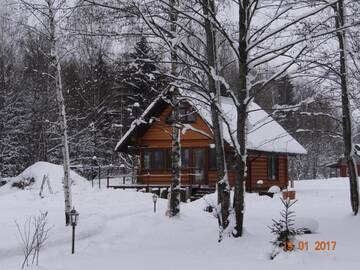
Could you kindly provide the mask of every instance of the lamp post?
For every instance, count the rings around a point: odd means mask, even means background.
[[[74,206],[73,208],[70,212],[70,220],[72,228],[72,254],[74,254],[75,248],[75,228],[78,222],[79,214],[75,209]]]
[[[93,155],[91,168],[92,178],[92,187],[94,187],[94,180],[96,176],[96,172],[94,171],[95,167],[96,165],[97,167],[97,158],[98,157],[94,156]]]
[[[121,169],[120,173],[122,174],[123,181],[123,185],[125,185],[125,165],[124,164],[120,164],[120,171]]]
[[[156,211],[156,205],[158,196],[155,194],[153,194],[152,199],[153,199],[154,207],[154,214]]]
[[[99,162],[97,158],[97,156],[93,156],[93,164],[94,168],[96,165],[98,168],[98,182],[99,180],[98,186],[100,190],[101,188],[101,167]]]
[[[110,164],[108,169],[107,172],[107,188],[109,188],[109,184],[110,174],[111,172],[112,174],[113,164]]]

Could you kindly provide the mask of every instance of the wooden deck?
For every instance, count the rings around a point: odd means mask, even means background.
[[[161,185],[147,184],[129,184],[127,185],[108,185],[107,188],[120,189],[124,189],[122,190],[130,189],[138,191],[149,193],[153,193],[157,194],[161,198],[167,198],[170,187],[170,185],[166,185],[160,184]],[[182,202],[187,202],[188,200],[192,201],[200,198],[205,195],[210,194],[215,192],[215,188],[207,186],[199,185],[182,185],[180,189],[181,199]]]

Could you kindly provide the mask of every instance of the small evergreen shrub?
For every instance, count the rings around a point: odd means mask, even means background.
[[[297,201],[292,201],[288,199],[285,200],[281,198],[280,199],[284,206],[286,208],[280,212],[281,216],[280,220],[272,220],[273,224],[269,228],[272,234],[276,236],[275,240],[270,242],[273,244],[274,248],[271,255],[271,259],[273,259],[282,251],[289,252],[295,250],[295,236],[300,235],[304,233],[304,228],[295,228],[295,212],[290,209]]]

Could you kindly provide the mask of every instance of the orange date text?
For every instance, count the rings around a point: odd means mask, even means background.
[[[336,248],[336,241],[315,241],[315,243],[309,243],[309,241],[300,241],[298,244],[298,249],[305,251],[311,249],[315,250],[316,251],[334,251]]]

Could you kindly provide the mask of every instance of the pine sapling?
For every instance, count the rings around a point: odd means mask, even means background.
[[[295,228],[295,212],[290,209],[298,200],[292,201],[289,198],[285,200],[281,198],[281,202],[284,204],[285,209],[280,212],[281,216],[280,220],[273,220],[273,224],[269,227],[272,234],[276,235],[276,239],[270,242],[274,245],[274,248],[271,255],[271,259],[274,259],[281,251],[281,249],[286,252],[293,251],[295,247],[294,244],[295,240],[295,236],[303,234],[304,229],[300,228]]]

